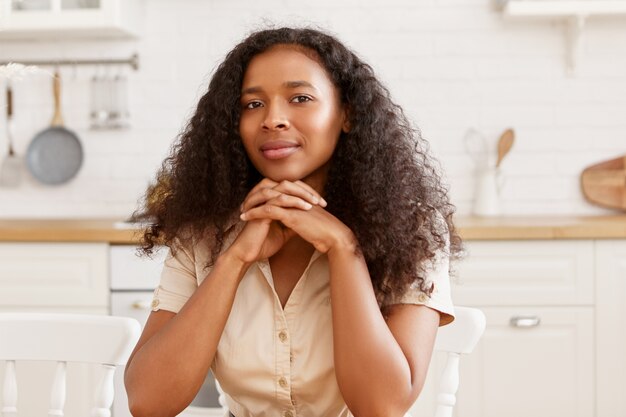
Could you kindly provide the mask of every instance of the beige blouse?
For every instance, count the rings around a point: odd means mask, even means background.
[[[211,369],[224,391],[228,407],[236,417],[281,416],[285,417],[310,416],[347,417],[351,415],[340,393],[334,371],[332,329],[328,258],[316,250],[283,309],[274,288],[271,268],[267,259],[256,262],[246,272],[237,290],[232,309],[221,337]],[[177,251],[175,256],[169,253],[165,262],[160,284],[154,293],[152,309],[178,312],[209,272],[204,266],[209,256],[208,245],[197,244],[193,247]],[[430,298],[415,288],[395,302],[399,303],[422,304],[441,312],[440,325],[448,324],[455,318],[450,293],[448,258],[440,255],[429,276],[435,287]],[[223,247],[228,247],[243,226],[242,221]]]

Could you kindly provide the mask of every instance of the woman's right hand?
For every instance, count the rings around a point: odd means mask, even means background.
[[[269,258],[279,251],[288,240],[295,235],[294,231],[287,228],[279,222],[268,219],[260,219],[246,222],[245,226],[227,252],[244,263],[251,263],[263,259]],[[278,183],[265,177],[249,192],[241,206],[242,212],[254,207],[270,202],[275,206],[294,208],[305,210],[311,209],[313,204],[318,204],[326,207],[326,203],[317,191],[302,181],[283,181]]]

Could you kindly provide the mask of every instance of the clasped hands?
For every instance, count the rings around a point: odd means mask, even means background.
[[[328,205],[317,191],[302,181],[293,182],[285,180],[279,183],[265,177],[249,192],[241,206],[241,219],[247,223],[229,250],[233,254],[242,261],[248,263],[271,257],[282,248],[284,244],[296,234],[313,245],[318,252],[326,253],[335,248],[352,249],[354,245],[354,236],[351,230],[341,221],[323,208]]]

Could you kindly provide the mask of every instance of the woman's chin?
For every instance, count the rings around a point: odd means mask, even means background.
[[[263,176],[276,182],[287,181],[294,182],[299,180],[303,180],[304,176],[302,173],[288,172],[260,172]]]
[[[279,172],[272,170],[258,170],[265,177],[279,183],[286,180],[292,182],[301,181],[316,189],[319,193],[324,187],[326,180],[327,169],[319,169],[312,172],[301,170],[287,170],[283,169]]]

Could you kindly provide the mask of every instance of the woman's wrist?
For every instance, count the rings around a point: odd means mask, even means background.
[[[226,269],[233,271],[237,271],[238,278],[241,279],[247,270],[252,264],[243,260],[238,256],[230,250],[226,250],[226,251],[219,255],[215,263]]]
[[[355,253],[358,245],[356,237],[351,231],[348,233],[346,233],[336,236],[327,253],[328,256],[331,256],[335,253],[341,253],[339,252],[348,253]]]

